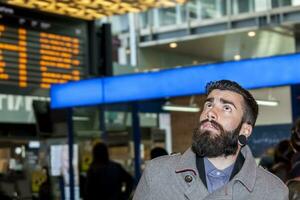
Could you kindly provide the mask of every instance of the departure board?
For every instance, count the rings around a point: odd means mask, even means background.
[[[76,21],[65,18],[57,18],[40,13],[34,13],[34,11],[26,10],[6,5],[0,4],[0,11],[0,85],[13,85],[19,88],[37,88],[48,89],[52,83],[64,83],[70,81],[76,81],[84,77],[87,65],[86,29],[85,22],[80,20]]]

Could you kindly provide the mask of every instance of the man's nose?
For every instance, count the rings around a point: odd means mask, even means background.
[[[213,107],[212,109],[210,109],[207,113],[207,119],[210,121],[215,120],[213,121],[217,120],[217,115]]]

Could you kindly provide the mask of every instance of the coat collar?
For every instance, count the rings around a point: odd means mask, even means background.
[[[187,171],[191,172],[194,176],[198,176],[198,173],[196,165],[196,157],[194,152],[193,152],[190,147],[181,157],[179,161],[177,167],[176,165],[175,172],[178,173],[179,173]]]
[[[175,173],[178,175],[179,181],[183,184],[186,191],[186,196],[192,195],[192,190],[195,194],[195,187],[197,191],[198,189],[197,195],[201,195],[194,199],[199,199],[199,197],[204,196],[204,197],[209,194],[206,187],[202,182],[199,177],[199,173],[196,166],[196,156],[194,152],[189,148],[181,157],[175,169]],[[256,174],[256,168],[257,166],[250,149],[247,145],[240,150],[245,159],[244,164],[239,172],[234,176],[230,182],[234,182],[238,181],[247,188],[248,191],[252,192],[255,184]],[[192,176],[193,180],[192,182],[188,183],[185,179],[188,175]],[[192,199],[194,198],[189,198]]]
[[[243,155],[245,159],[245,160],[244,164],[239,173],[236,174],[236,175],[232,180],[240,181],[248,190],[248,191],[252,192],[254,187],[256,178],[256,174],[257,166],[254,158],[249,147],[247,146],[246,146],[241,149],[242,156]]]

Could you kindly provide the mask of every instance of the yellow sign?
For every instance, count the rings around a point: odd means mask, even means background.
[[[41,170],[36,171],[32,172],[32,192],[35,193],[39,192],[39,189],[41,185],[46,179],[46,174],[42,172],[44,171]]]

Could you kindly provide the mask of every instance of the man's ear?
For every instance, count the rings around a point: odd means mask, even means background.
[[[248,124],[249,123],[244,122],[242,125],[240,133],[241,134],[245,135],[247,138],[251,135],[252,131],[252,125]]]

